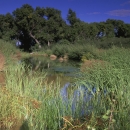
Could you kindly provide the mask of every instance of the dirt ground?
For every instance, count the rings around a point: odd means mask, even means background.
[[[0,55],[0,71],[2,71],[4,67],[5,61],[5,59],[3,55],[2,54],[1,52]]]
[[[85,60],[83,64],[81,66],[81,71],[83,71],[87,68],[93,68],[95,64],[96,65],[97,64],[98,65],[99,64],[103,67],[105,67],[106,62],[108,64],[106,61],[98,60],[93,60],[95,59],[91,60]]]
[[[2,53],[0,53],[0,85],[4,84],[5,80],[5,76],[4,72],[2,72],[4,68],[5,60],[4,55],[3,57]]]

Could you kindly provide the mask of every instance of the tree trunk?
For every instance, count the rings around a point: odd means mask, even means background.
[[[41,47],[41,46],[39,42],[35,37],[36,36],[33,36],[31,32],[29,34],[36,42],[39,46],[40,49]]]
[[[35,68],[34,70],[36,71],[40,66],[41,62],[40,60],[39,62]]]
[[[48,40],[48,48],[50,46],[50,42]]]

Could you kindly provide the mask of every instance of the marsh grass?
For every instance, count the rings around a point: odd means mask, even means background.
[[[61,127],[61,117],[66,114],[70,115],[69,108],[68,109],[62,105],[62,100],[60,96],[60,91],[61,85],[59,80],[57,79],[56,83],[52,83],[48,84],[46,80],[46,73],[42,72],[27,71],[29,69],[25,68],[24,64],[16,64],[10,63],[10,65],[5,72],[6,74],[6,84],[5,89],[6,87],[7,96],[2,98],[1,102],[1,104],[3,100],[5,101],[4,110],[2,106],[1,109],[1,120],[5,121],[5,125],[8,129],[12,129],[10,128],[15,125],[12,119],[12,123],[9,127],[9,122],[7,122],[4,119],[11,115],[15,115],[15,117],[19,119],[16,120],[20,120],[23,119],[23,121],[27,120],[29,128],[34,129],[52,129],[56,129]],[[7,113],[6,109],[7,110],[9,111]],[[8,97],[9,95],[9,99],[8,101]]]
[[[130,94],[130,71],[129,58],[130,58],[129,54],[129,50],[122,48],[114,48],[107,51],[106,51],[105,55],[102,55],[102,58],[107,61],[104,67],[99,63],[94,65],[93,69],[89,68],[86,68],[86,71],[82,72],[83,76],[75,80],[77,81],[77,82],[82,84],[86,84],[86,81],[96,87],[97,91],[97,92],[94,99],[97,99],[99,94],[101,95],[100,97],[100,101],[99,103],[94,100],[93,104],[94,108],[93,111],[94,117],[101,117],[108,121],[107,122],[105,127],[108,129],[116,129],[120,130],[122,129],[126,129],[128,130],[130,126],[129,124],[130,118],[130,100],[129,102]],[[109,109],[110,113],[108,114],[104,114],[108,112]],[[104,89],[106,92],[105,96],[104,94]]]
[[[17,49],[16,48],[12,42],[7,42],[0,39],[0,49],[4,55],[4,56],[9,57],[9,56],[14,54],[15,53]]]
[[[116,47],[106,51],[100,54],[100,58],[105,61],[107,61],[103,67],[100,63],[94,65],[93,68],[86,68],[86,71],[82,72],[80,77],[76,78],[74,81],[75,86],[78,87],[83,84],[87,87],[89,87],[87,83],[91,84],[90,91],[92,86],[96,88],[96,93],[93,93],[93,97],[91,101],[85,104],[85,111],[90,106],[92,106],[92,111],[89,111],[86,117],[80,116],[80,112],[82,103],[83,96],[81,96],[81,99],[77,100],[76,109],[74,115],[72,112],[71,106],[73,99],[69,98],[67,106],[63,102],[59,92],[61,88],[61,82],[58,78],[54,83],[48,83],[46,79],[46,73],[38,71],[36,72],[32,70],[23,63],[15,63],[9,60],[10,61],[8,65],[5,70],[6,77],[6,81],[5,86],[1,86],[0,97],[0,115],[0,125],[1,129],[12,129],[16,125],[18,121],[21,121],[21,125],[24,126],[24,129],[39,130],[59,130],[57,129],[65,130],[82,129],[80,130],[89,129],[94,129],[99,130],[103,129],[112,130],[129,130],[130,126],[129,124],[130,120],[130,72],[130,63],[129,61],[130,57],[129,53],[129,49],[117,48]],[[5,55],[9,55],[13,53],[9,50]],[[8,48],[2,48],[6,50]],[[12,49],[14,53],[15,50]]]
[[[35,130],[39,129],[52,130],[52,129],[56,130],[64,127],[66,129],[75,128],[73,120],[76,119],[81,118],[79,111],[82,104],[79,100],[74,117],[71,108],[72,100],[70,99],[68,105],[63,104],[62,99],[59,93],[61,86],[59,79],[54,83],[47,84],[46,79],[46,73],[41,73],[28,71],[28,73],[24,67],[24,64],[20,64],[16,66],[14,65],[9,67],[6,72],[7,79],[5,88],[7,89],[8,96],[3,96],[3,101],[5,102],[0,102],[6,104],[1,109],[1,117],[8,117],[14,115],[20,120],[21,118],[28,123],[29,128]],[[110,129],[120,129],[118,130],[124,129],[128,130],[130,126],[129,127],[130,116],[129,118],[130,106],[130,100],[129,102],[130,94],[129,96],[130,91],[129,86],[130,88],[130,78],[128,75],[129,71],[128,69],[126,74],[124,69],[118,69],[113,66],[107,66],[104,68],[100,66],[96,65],[93,69],[89,70],[89,74],[86,70],[81,78],[76,79],[75,83],[77,87],[83,84],[87,86],[86,81],[96,87],[97,93],[93,94],[93,98],[89,104],[87,102],[84,108],[87,110],[90,104],[92,107],[92,113],[91,111],[88,113],[89,121],[85,120],[87,125],[97,129],[105,128]],[[96,123],[97,118],[100,118],[104,124],[100,126]],[[67,124],[66,128],[64,122],[66,116],[71,117]],[[7,124],[10,122],[6,122],[8,127],[15,124]],[[80,129],[80,126],[83,122],[78,125]],[[104,94],[104,90],[106,90],[106,94]]]

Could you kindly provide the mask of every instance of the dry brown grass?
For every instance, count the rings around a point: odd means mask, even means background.
[[[92,68],[96,65],[102,65],[100,66],[105,67],[105,64],[109,64],[105,61],[99,60],[95,60],[94,59],[90,60],[85,60],[81,66],[81,71],[83,71],[87,68]]]

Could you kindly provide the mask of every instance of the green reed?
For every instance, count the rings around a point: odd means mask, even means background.
[[[11,127],[15,125],[16,120],[21,122],[22,127],[25,123],[27,127],[32,130],[57,130],[64,127],[64,120],[63,120],[65,116],[72,117],[72,122],[74,118],[81,118],[79,113],[82,102],[78,101],[77,104],[77,108],[74,116],[71,110],[71,105],[73,101],[70,97],[68,106],[62,103],[62,99],[60,95],[61,83],[58,78],[55,82],[47,83],[46,79],[47,77],[45,72],[36,71],[36,72],[32,70],[23,63],[19,63],[10,61],[7,66],[5,70],[6,78],[6,84],[1,88],[0,97],[0,104],[2,104],[0,107],[0,119],[2,123],[0,127],[4,127],[7,129],[11,129]],[[121,129],[129,130],[130,126],[129,124],[130,120],[130,74],[130,63],[129,61],[130,57],[129,53],[129,49],[117,48],[113,48],[106,51],[100,55],[100,59],[104,60],[105,62],[103,65],[99,63],[94,65],[93,68],[88,68],[83,72],[81,72],[80,77],[76,78],[74,83],[76,88],[83,84],[87,87],[88,83],[96,87],[96,92],[93,96],[92,100],[88,103],[86,103],[85,110],[91,105],[93,110],[89,112],[88,115],[90,117],[89,121],[85,120],[86,126],[86,130],[89,126],[99,130],[103,129],[114,130],[123,130]],[[74,128],[75,126],[69,122],[65,129],[67,130],[69,127]],[[102,125],[97,125],[97,118],[101,119],[103,123]],[[7,55],[12,52],[7,51]],[[104,94],[104,90],[106,90],[106,94]],[[74,87],[73,84],[70,89]]]

